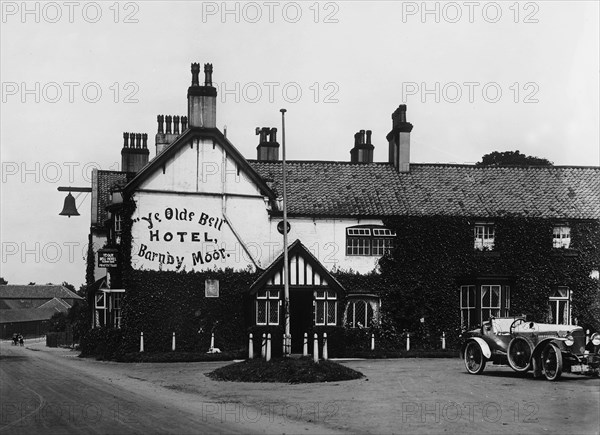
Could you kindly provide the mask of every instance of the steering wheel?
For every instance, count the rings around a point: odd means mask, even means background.
[[[515,331],[514,333],[515,328],[521,324],[527,323],[526,322],[526,320],[522,318],[518,318],[514,320],[510,326],[509,330],[510,336],[514,337],[515,335]]]

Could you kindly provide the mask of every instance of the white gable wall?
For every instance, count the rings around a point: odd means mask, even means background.
[[[219,144],[210,139],[194,139],[179,148],[164,165],[164,171],[158,170],[147,179],[139,188],[143,190],[154,190],[178,192],[188,192],[221,193],[222,185],[225,179],[225,192],[232,194],[260,195],[258,188],[242,171],[238,170],[237,164],[230,158]]]
[[[138,187],[134,195],[136,210],[133,215],[132,240],[132,266],[137,269],[187,271],[230,267],[238,270],[250,267],[267,267],[267,254],[258,246],[258,242],[269,238],[270,226],[267,205],[259,189],[242,171],[238,171],[237,164],[223,152],[222,148],[211,140],[195,140],[183,146],[164,164],[164,171],[160,168]]]

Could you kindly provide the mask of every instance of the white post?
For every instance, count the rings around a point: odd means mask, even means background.
[[[249,334],[249,338],[248,351],[249,359],[253,359],[254,358],[253,351],[253,334],[251,333]]]
[[[372,352],[375,348],[375,337],[373,332],[371,335],[371,350]]]
[[[173,332],[172,335],[172,351],[175,351],[176,347],[176,339],[175,332]]]
[[[314,362],[318,362],[319,358],[318,341],[318,337],[317,333],[314,333],[313,353],[313,358]]]
[[[586,346],[589,343],[590,339],[590,330],[588,329],[587,328],[585,337],[586,339]]]
[[[307,356],[308,354],[308,336],[306,332],[304,334],[303,351],[303,356]]]
[[[409,351],[410,349],[410,335],[411,334],[407,333],[406,344],[406,350]]]
[[[215,332],[211,333],[211,337],[210,348],[211,350],[214,349],[215,345],[215,338],[214,333]]]
[[[264,332],[262,336],[261,351],[261,358],[265,358],[266,354],[266,335]]]
[[[144,352],[144,339],[143,332],[141,332],[140,335],[140,348],[139,352]]]
[[[328,358],[328,350],[327,337],[327,333],[323,333],[323,349],[322,354],[323,360],[327,360]]]
[[[445,350],[446,348],[446,343],[445,332],[443,332],[442,337],[442,350]]]
[[[266,353],[266,360],[267,362],[270,361],[271,357],[271,334],[269,333],[267,334]]]

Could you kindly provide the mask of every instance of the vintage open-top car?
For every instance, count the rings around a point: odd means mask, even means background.
[[[527,321],[525,316],[504,318],[494,318],[483,323],[481,327],[463,334],[464,341],[461,347],[461,353],[467,372],[471,374],[481,374],[489,360],[494,364],[509,365],[514,371],[524,373],[532,369],[535,377],[545,376],[549,380],[558,380],[563,372],[598,376],[600,372],[600,333],[594,333],[587,344],[585,332],[581,326],[546,324]]]

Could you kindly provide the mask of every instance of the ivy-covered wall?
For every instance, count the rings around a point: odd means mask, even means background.
[[[145,350],[149,352],[163,352],[171,349],[172,333],[175,332],[177,351],[207,351],[210,345],[211,333],[215,333],[215,346],[221,350],[234,351],[242,348],[247,344],[246,323],[244,309],[244,292],[256,279],[256,274],[248,271],[235,271],[227,269],[204,272],[130,271],[126,278],[126,291],[123,303],[123,325],[128,334],[124,337],[128,351],[134,351],[138,349],[140,332],[144,332]],[[205,279],[214,279],[219,281],[219,297],[205,297]]]
[[[572,313],[578,324],[593,330],[600,330],[599,281],[590,277],[590,272],[600,267],[600,221],[571,221],[571,249],[557,249],[552,247],[552,232],[555,220],[536,218],[506,217],[495,219],[495,245],[493,251],[485,252],[473,250],[473,234],[474,218],[434,216],[429,217],[398,217],[386,220],[385,224],[396,231],[398,244],[392,255],[383,258],[380,262],[383,283],[382,308],[385,318],[398,328],[418,332],[424,336],[447,330],[451,342],[458,336],[460,325],[460,307],[459,284],[474,277],[508,277],[512,278],[510,314],[528,314],[535,321],[542,322],[547,321],[549,295],[558,286],[567,286],[573,292]]]

